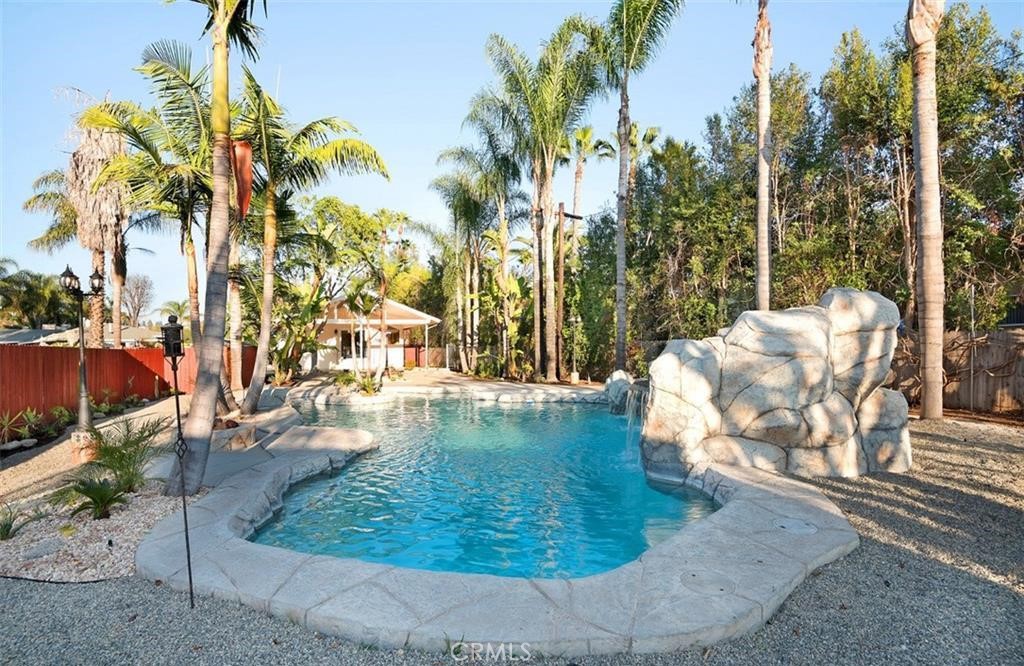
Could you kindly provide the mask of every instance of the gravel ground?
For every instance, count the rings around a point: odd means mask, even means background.
[[[763,630],[732,642],[678,654],[554,660],[562,664],[1024,664],[1024,431],[997,424],[946,423],[937,425],[913,423],[915,466],[910,474],[818,481],[818,485],[847,513],[863,540],[856,552],[816,572],[796,590]],[[366,665],[456,663],[449,656],[371,649],[316,634],[249,609],[204,598],[190,612],[185,597],[134,577],[98,583],[59,585],[0,579],[0,664],[74,663],[305,664],[330,663]]]
[[[180,509],[181,498],[163,495],[163,482],[150,481],[136,493],[128,495],[129,504],[114,506],[108,519],[94,521],[87,511],[71,517],[72,506],[56,508],[40,501],[34,505],[48,512],[47,518],[27,524],[12,540],[0,541],[0,576],[12,576],[58,582],[86,582],[134,574],[134,554],[142,539],[160,519]],[[207,493],[205,489],[189,500],[194,502]],[[28,513],[28,504],[22,508]]]

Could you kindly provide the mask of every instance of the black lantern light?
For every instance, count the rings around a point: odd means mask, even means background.
[[[71,269],[69,265],[67,265],[65,271],[60,275],[59,280],[61,286],[67,291],[74,294],[79,291],[79,287],[80,287],[78,278]]]
[[[186,496],[184,468],[184,459],[189,449],[183,434],[178,383],[178,359],[184,356],[182,333],[183,328],[176,315],[170,315],[166,324],[161,326],[162,335],[161,340],[163,347],[163,356],[170,361],[173,379],[174,396],[176,413],[177,437],[175,448],[175,453],[178,459],[178,469],[181,485],[182,511],[183,515],[187,565],[189,584],[190,607],[194,609],[194,598]]]
[[[183,326],[178,323],[178,318],[174,315],[168,316],[168,322],[161,327],[162,334],[163,354],[165,358],[172,359],[176,359],[184,356],[182,334]]]
[[[96,269],[90,277],[90,287],[94,295],[102,292],[104,287],[104,276]],[[77,278],[74,279],[77,285]]]
[[[92,427],[92,418],[87,387],[85,360],[85,344],[83,302],[85,297],[101,295],[104,287],[104,277],[97,268],[90,277],[91,293],[83,293],[79,279],[67,264],[65,271],[60,274],[59,279],[60,285],[75,298],[78,304],[79,379],[79,429],[85,431]],[[99,327],[102,332],[103,322],[91,322]]]

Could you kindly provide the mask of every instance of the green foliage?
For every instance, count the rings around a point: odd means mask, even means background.
[[[13,415],[8,412],[4,412],[0,417],[0,443],[5,443],[22,438],[22,430],[23,426],[19,425],[22,415],[21,411]]]
[[[92,429],[90,433],[95,443],[95,459],[84,466],[84,474],[91,475],[98,471],[109,474],[117,487],[129,493],[134,492],[145,482],[145,467],[156,457],[167,451],[167,447],[154,446],[153,442],[170,420],[166,418],[158,418],[143,420],[127,418],[102,429]]]
[[[350,387],[357,383],[357,379],[354,373],[348,370],[342,370],[335,375],[335,382],[337,386],[344,388]]]
[[[380,390],[380,387],[375,379],[372,375],[365,375],[357,380],[356,385],[358,389],[363,395],[370,396],[378,394]]]
[[[43,415],[39,412],[32,408],[27,408],[21,413],[21,417],[23,424],[21,431],[24,436],[33,438],[41,436],[45,433],[46,425]]]
[[[50,415],[54,423],[58,425],[61,428],[67,427],[75,421],[75,415],[68,409],[60,405],[53,407],[50,411]]]
[[[0,541],[12,539],[19,531],[29,524],[47,517],[46,511],[38,510],[28,513],[12,508],[9,504],[4,503],[0,505]]]
[[[107,479],[87,477],[82,477],[73,482],[70,486],[70,490],[76,498],[82,500],[71,512],[72,516],[88,511],[94,520],[109,518],[112,508],[121,504],[127,504],[126,490]]]

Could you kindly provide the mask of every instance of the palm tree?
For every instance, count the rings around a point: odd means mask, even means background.
[[[152,44],[144,50],[139,70],[150,80],[152,90],[160,105],[157,109],[148,110],[130,102],[102,103],[85,110],[80,120],[81,125],[113,130],[121,134],[133,150],[129,155],[113,160],[104,170],[99,178],[119,181],[129,190],[129,199],[135,208],[154,211],[176,221],[179,226],[180,249],[185,258],[190,327],[193,340],[199,341],[201,321],[198,288],[197,253],[193,233],[201,213],[208,212],[211,198],[210,181],[209,75],[207,66],[194,72],[190,47],[177,42],[163,41]]]
[[[255,38],[259,30],[250,21],[254,4],[251,0],[197,0],[208,9],[208,18],[205,30],[210,34],[213,45],[212,91],[210,132],[212,136],[212,197],[207,227],[208,263],[203,330],[198,346],[198,373],[185,430],[189,451],[182,464],[168,480],[167,491],[173,494],[183,485],[187,493],[194,494],[200,487],[205,471],[218,398],[222,394],[223,342],[225,333],[229,243],[230,193],[231,189],[229,67],[229,41],[251,56],[255,55]]]
[[[431,184],[431,188],[437,192],[445,202],[451,214],[453,228],[452,232],[457,260],[458,285],[455,290],[457,313],[460,365],[464,372],[474,372],[476,368],[479,314],[479,268],[483,245],[483,237],[488,225],[485,202],[481,195],[481,186],[465,170],[437,177]]]
[[[921,401],[921,418],[942,420],[943,416],[944,297],[943,226],[941,214],[936,75],[936,40],[944,10],[944,0],[911,0],[908,8],[906,33],[912,55],[914,118],[913,126],[918,252],[919,328],[920,332],[922,396]]]
[[[593,157],[599,160],[610,159],[615,156],[615,148],[610,142],[595,138],[593,127],[589,125],[575,129],[572,139],[572,154],[575,159],[575,167],[572,214],[580,216],[580,205],[585,168],[588,160]],[[575,237],[575,220],[573,226],[573,237]]]
[[[187,299],[178,301],[172,300],[165,301],[157,310],[161,317],[175,316],[180,321],[189,319],[189,303]]]
[[[108,251],[123,255],[122,234],[128,220],[128,214],[125,208],[125,193],[118,183],[97,183],[98,177],[109,161],[125,153],[124,141],[118,133],[86,126],[82,131],[82,142],[72,154],[66,177],[66,191],[68,200],[75,211],[76,226],[75,235],[83,247],[91,252],[93,270],[105,274],[105,258]],[[93,292],[90,301],[90,328],[86,343],[91,347],[102,347],[104,323],[104,294]],[[120,345],[121,293],[124,274],[114,278],[114,308],[112,314],[116,346]]]
[[[493,118],[471,115],[466,122],[477,130],[482,143],[480,148],[462,147],[446,150],[438,157],[438,163],[453,165],[458,175],[454,180],[472,191],[471,197],[477,201],[488,201],[487,211],[493,209],[497,219],[496,229],[474,223],[473,227],[477,237],[491,238],[498,257],[498,268],[494,276],[498,292],[499,310],[498,320],[501,365],[503,376],[515,376],[517,371],[513,350],[518,334],[511,301],[513,290],[509,261],[510,255],[510,217],[515,217],[515,211],[509,208],[521,202],[523,195],[517,188],[522,174],[513,147]],[[479,268],[481,247],[479,243],[475,246],[478,251],[475,256],[477,281],[472,292],[476,297],[479,311]],[[451,203],[456,198],[450,196],[446,198]],[[477,316],[474,327],[480,322]],[[474,340],[479,335],[474,331]]]
[[[566,19],[543,46],[536,62],[532,62],[523,51],[499,35],[492,35],[487,42],[487,53],[500,82],[494,106],[499,110],[507,126],[524,138],[518,143],[524,147],[532,179],[536,188],[537,214],[543,277],[545,373],[547,381],[557,381],[556,299],[554,249],[555,214],[553,200],[553,180],[555,169],[564,150],[567,135],[576,127],[591,101],[601,90],[598,67],[603,36],[599,26],[585,18],[574,16]]]
[[[771,103],[771,88],[770,75],[772,56],[771,27],[768,16],[768,0],[759,0],[758,14],[753,42],[753,71],[757,84],[757,197],[756,220],[756,304],[758,310],[770,310],[770,245],[769,232],[771,137],[770,131]]]
[[[254,160],[260,167],[260,184],[264,199],[263,232],[263,288],[258,345],[253,375],[241,407],[243,414],[255,413],[263,386],[269,354],[274,285],[274,268],[277,240],[277,215],[276,200],[279,188],[306,189],[320,184],[333,172],[344,174],[376,173],[388,177],[386,166],[374,148],[362,140],[343,135],[357,131],[351,124],[334,117],[322,118],[299,127],[292,127],[287,121],[284,111],[272,97],[266,93],[249,70],[244,67],[244,87],[242,107],[237,134],[252,144]]]
[[[631,126],[628,87],[630,76],[641,72],[652,59],[683,4],[682,0],[616,0],[608,19],[607,32],[606,68],[609,84],[619,92],[620,100],[617,130],[619,146],[628,145]],[[629,153],[620,149],[617,201],[616,260],[616,322],[615,369],[625,369],[627,309],[626,294],[626,223],[628,211],[629,173]]]

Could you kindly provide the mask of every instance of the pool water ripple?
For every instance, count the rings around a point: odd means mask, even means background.
[[[630,561],[689,522],[708,515],[715,507],[706,496],[688,489],[658,489],[647,483],[635,439],[628,444],[626,418],[610,415],[602,406],[567,404],[513,404],[447,399],[404,398],[383,408],[353,409],[342,406],[300,405],[300,410],[310,424],[362,428],[375,434],[381,449],[362,456],[335,476],[312,479],[293,487],[285,497],[283,510],[253,537],[256,542],[310,553],[353,558],[411,568],[541,578],[571,578],[604,572]]]

